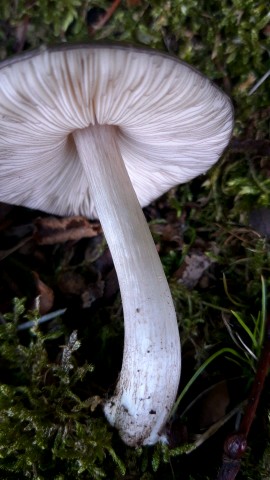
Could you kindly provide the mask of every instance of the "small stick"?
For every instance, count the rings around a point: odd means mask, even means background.
[[[270,141],[265,139],[260,140],[252,139],[253,140],[246,139],[240,140],[234,137],[231,141],[230,146],[230,151],[234,152],[245,153],[251,153],[264,156],[270,155]]]
[[[270,75],[270,70],[268,70],[263,76],[263,77],[256,82],[256,83],[251,89],[248,94],[248,95],[252,95],[261,85]]]
[[[114,0],[111,5],[107,10],[101,17],[95,25],[91,25],[91,26],[88,30],[89,36],[94,36],[94,35],[98,29],[99,30],[106,24],[113,14],[121,2],[121,0]]]
[[[36,321],[28,321],[18,325],[17,330],[22,330],[29,329],[36,325],[36,324],[40,325],[42,323],[46,322],[64,314],[66,312],[66,308],[65,308],[46,314],[41,317]]]
[[[16,44],[16,48],[15,46],[16,53],[21,53],[24,48],[28,31],[29,27],[29,16],[27,15],[25,15],[22,21],[18,26],[16,30],[16,40],[17,38]]]
[[[265,381],[270,365],[270,313],[267,318],[266,325],[264,345],[259,360],[257,370],[249,397],[245,412],[238,431],[229,436],[225,441],[224,446],[223,462],[217,478],[217,480],[234,480],[241,467],[241,460],[246,450],[247,444],[247,439],[252,423],[254,419]]]
[[[246,409],[245,414],[240,425],[240,432],[247,436],[249,432],[252,423],[255,416],[260,397],[263,389],[265,380],[269,369],[270,363],[270,315],[268,315],[266,326],[264,346],[262,350],[253,384]]]

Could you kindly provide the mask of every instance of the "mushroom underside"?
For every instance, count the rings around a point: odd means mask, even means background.
[[[104,405],[104,411],[109,421],[118,429],[124,441],[129,445],[152,444],[163,438],[162,432],[176,396],[180,374],[180,341],[174,306],[164,272],[141,208],[179,183],[183,183],[208,170],[219,157],[230,139],[233,122],[231,101],[210,81],[193,68],[173,57],[153,50],[120,45],[86,44],[82,45],[66,45],[29,52],[0,64],[0,200],[61,215],[78,214],[100,219],[117,271],[124,310],[125,338],[122,368],[115,393]]]

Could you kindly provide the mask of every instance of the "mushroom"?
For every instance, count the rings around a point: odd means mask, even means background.
[[[173,187],[207,171],[220,156],[230,139],[233,122],[232,104],[223,92],[195,69],[171,56],[148,49],[119,45],[90,44],[70,46],[66,44],[58,47],[42,49],[21,54],[0,64],[0,201],[29,207],[61,215],[83,215],[89,218],[99,218],[110,249],[118,276],[123,306],[125,334],[122,368],[114,395],[104,402],[104,411],[109,422],[117,428],[124,442],[130,446],[147,445],[166,440],[164,429],[177,394],[181,367],[179,331],[173,302],[163,269],[141,208]]]

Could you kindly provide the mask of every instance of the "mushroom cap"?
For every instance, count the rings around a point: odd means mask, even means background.
[[[208,170],[218,159],[230,140],[233,124],[233,109],[229,98],[216,86],[198,71],[176,58],[153,50],[121,45],[89,44],[72,45],[65,44],[52,48],[45,48],[25,53],[4,61],[0,65],[0,201],[34,208],[61,215],[77,214],[96,218],[95,207],[91,199],[91,192],[78,156],[72,134],[75,130],[98,125],[113,125],[123,159],[141,206],[145,206],[175,185],[186,182]]]

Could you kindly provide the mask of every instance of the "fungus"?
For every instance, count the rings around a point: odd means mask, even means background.
[[[173,57],[156,51],[125,46],[95,44],[72,46],[68,45],[29,52],[0,63],[0,201],[25,206],[60,215],[83,215],[89,218],[99,218],[112,255],[118,277],[123,305],[125,330],[122,368],[114,396],[104,403],[104,411],[109,422],[117,428],[124,442],[129,445],[153,444],[163,439],[163,430],[176,397],[179,383],[181,365],[179,332],[173,302],[163,269],[141,208],[174,186],[205,172],[217,161],[230,139],[233,121],[232,105],[227,96],[209,80],[193,68]]]

